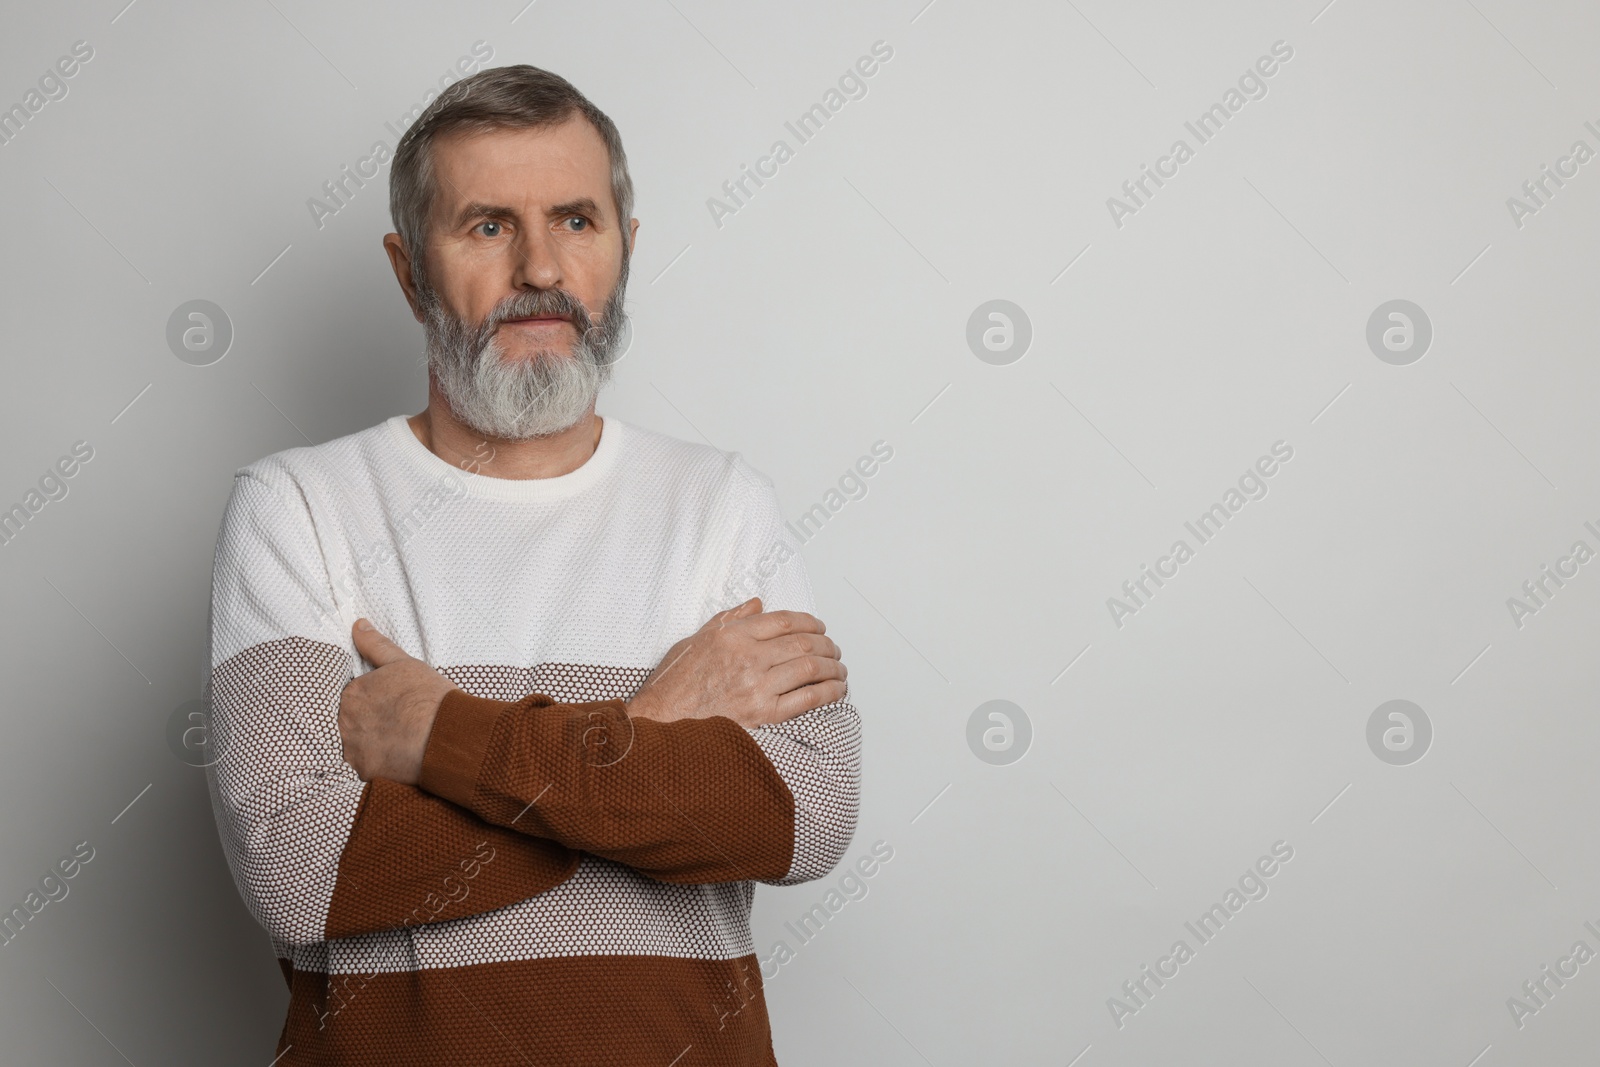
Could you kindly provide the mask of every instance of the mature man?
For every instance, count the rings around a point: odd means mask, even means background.
[[[625,156],[613,123],[565,80],[529,66],[487,69],[448,88],[404,135],[392,164],[390,262],[428,341],[428,409],[319,446],[276,453],[239,471],[222,526],[214,570],[211,671],[216,759],[208,781],[235,884],[270,936],[292,993],[277,1065],[775,1064],[748,917],[756,881],[788,885],[828,874],[855,833],[860,729],[837,646],[825,635],[769,482],[738,457],[595,415],[594,400],[617,354],[628,265],[637,229]]]

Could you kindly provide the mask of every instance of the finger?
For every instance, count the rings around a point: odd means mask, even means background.
[[[793,633],[825,633],[825,627],[821,620],[809,613],[796,611],[773,611],[751,616],[740,623],[747,633],[759,640],[765,640]]]
[[[402,649],[379,631],[366,618],[357,620],[353,628],[353,637],[356,648],[363,658],[378,668],[400,660],[412,658]]]
[[[789,660],[773,667],[767,672],[766,679],[778,693],[787,693],[796,689],[830,680],[844,681],[848,674],[848,669],[842,661],[824,657],[808,657]]]
[[[776,721],[785,721],[821,707],[843,700],[846,694],[846,687],[844,681],[830,680],[786,693],[778,699]]]
[[[769,640],[757,642],[753,647],[763,667],[769,668],[789,660],[809,656],[819,656],[837,660],[842,658],[840,650],[833,640],[822,634],[808,633],[793,633]]]

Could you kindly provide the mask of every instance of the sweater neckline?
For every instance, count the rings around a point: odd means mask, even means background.
[[[593,453],[577,469],[562,475],[545,478],[514,479],[495,477],[460,469],[428,449],[412,431],[406,415],[395,415],[386,420],[391,440],[415,469],[432,479],[452,479],[467,495],[479,498],[520,502],[561,500],[583,491],[598,482],[612,469],[626,433],[623,423],[611,416],[602,417],[601,437]]]

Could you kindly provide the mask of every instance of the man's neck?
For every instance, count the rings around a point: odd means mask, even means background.
[[[429,404],[425,411],[407,419],[412,431],[425,447],[451,464],[471,473],[506,479],[531,479],[557,477],[575,471],[593,455],[601,437],[602,420],[591,407],[573,426],[550,436],[526,439],[487,437],[459,421],[437,389],[430,388]]]

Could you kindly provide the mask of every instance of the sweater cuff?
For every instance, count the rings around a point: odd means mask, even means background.
[[[499,718],[511,705],[505,702],[473,696],[458,688],[450,691],[442,699],[426,745],[418,782],[420,789],[464,807],[470,807],[493,729]]]

